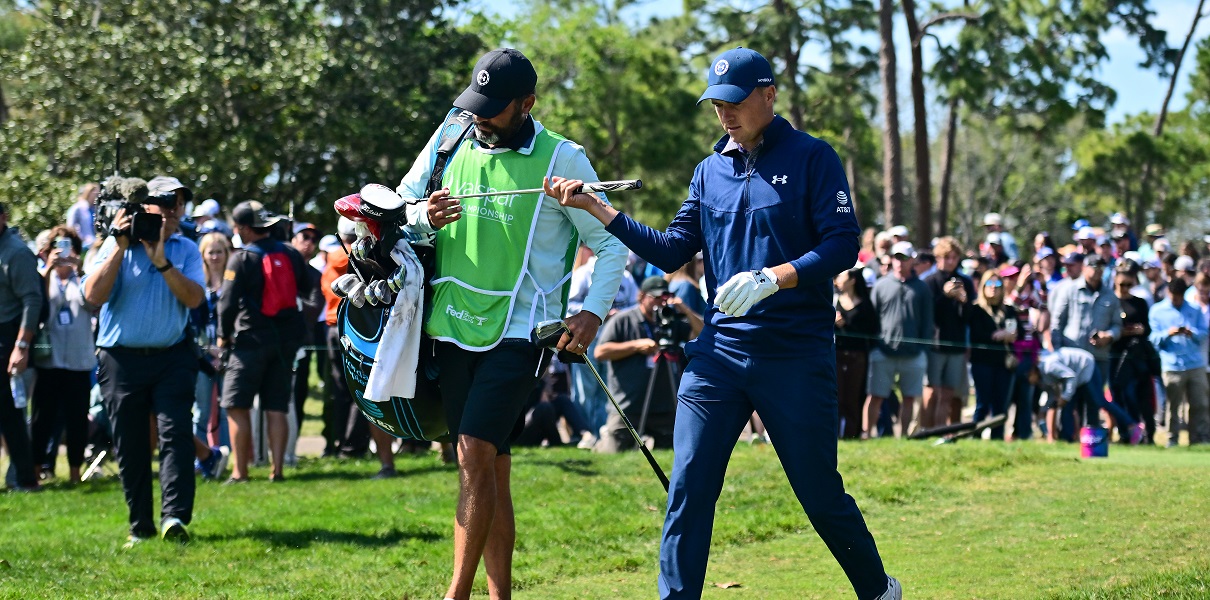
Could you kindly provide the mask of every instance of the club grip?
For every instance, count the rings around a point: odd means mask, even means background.
[[[640,179],[635,179],[631,180],[623,180],[589,183],[582,185],[579,191],[583,193],[624,191],[627,190],[637,190],[642,188],[643,184]]]

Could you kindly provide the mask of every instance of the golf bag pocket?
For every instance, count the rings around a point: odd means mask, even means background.
[[[355,306],[343,299],[339,305],[337,322],[342,364],[348,389],[359,409],[369,421],[384,431],[399,438],[422,441],[448,441],[448,427],[444,408],[436,381],[427,375],[427,363],[431,358],[421,351],[418,365],[415,398],[392,397],[387,400],[368,399],[364,396],[367,383],[391,308],[387,306]]]

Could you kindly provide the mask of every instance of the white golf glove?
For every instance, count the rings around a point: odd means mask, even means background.
[[[779,289],[776,276],[771,269],[766,267],[758,271],[746,271],[737,274],[716,290],[715,301],[720,310],[725,314],[735,317],[743,317],[758,302],[770,296]]]

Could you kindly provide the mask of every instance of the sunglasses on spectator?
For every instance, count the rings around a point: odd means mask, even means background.
[[[317,236],[311,235],[301,235],[302,239],[309,242],[316,243],[321,239]]]
[[[995,288],[1000,288],[1004,284],[999,280],[991,280],[984,284],[984,287]]]

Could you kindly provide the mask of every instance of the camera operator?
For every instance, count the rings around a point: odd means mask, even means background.
[[[642,282],[636,306],[617,313],[604,324],[593,355],[598,361],[610,361],[608,385],[619,405],[633,422],[640,421],[644,400],[650,390],[647,425],[643,433],[651,433],[657,447],[671,447],[676,401],[675,387],[680,381],[669,381],[669,376],[678,379],[684,360],[682,349],[684,343],[697,336],[703,326],[702,318],[670,292],[668,283],[662,277],[652,276]],[[593,448],[595,452],[614,453],[633,447],[633,440],[616,410],[611,407],[601,438]],[[660,361],[672,361],[671,368],[661,366]],[[651,369],[657,369],[654,379]]]
[[[99,384],[112,426],[115,452],[129,513],[130,531],[127,548],[158,532],[152,513],[150,415],[157,418],[160,465],[161,507],[160,535],[165,539],[188,540],[187,526],[191,521],[195,493],[192,409],[198,365],[193,339],[187,335],[189,312],[205,300],[202,258],[196,245],[178,233],[180,217],[192,192],[173,177],[156,177],[146,184],[147,196],[140,204],[117,211],[105,241],[83,280],[86,302],[100,307],[98,335]],[[146,237],[146,223],[160,221],[158,233]]]

